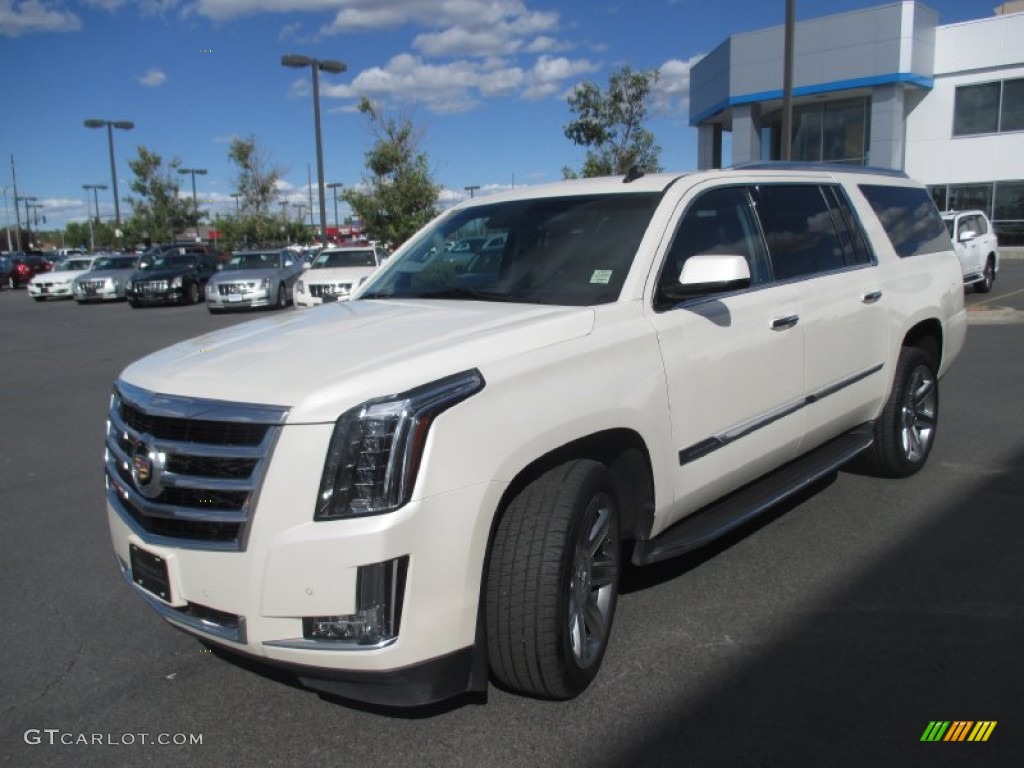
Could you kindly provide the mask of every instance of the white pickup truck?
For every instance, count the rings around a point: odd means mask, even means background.
[[[524,694],[556,699],[577,696],[596,675],[610,639],[620,575],[627,559],[640,566],[695,549],[855,458],[879,475],[906,476],[923,467],[937,435],[940,379],[965,343],[962,273],[941,218],[924,187],[895,172],[792,165],[566,182],[469,200],[427,225],[346,302],[254,321],[175,345],[130,365],[114,384],[105,445],[109,526],[123,575],[162,617],[213,646],[289,670],[309,687],[376,704],[414,706],[486,688],[491,677]],[[479,236],[504,238],[502,245],[465,262],[452,261],[445,244]]]

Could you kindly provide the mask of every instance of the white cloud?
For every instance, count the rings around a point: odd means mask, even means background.
[[[137,78],[138,82],[148,87],[158,87],[166,81],[167,75],[162,71],[156,68],[150,68],[145,74]]]
[[[653,90],[655,107],[663,111],[687,110],[689,105],[690,75],[692,67],[703,58],[704,54],[698,54],[686,60],[673,59],[665,62],[659,67],[659,79]]]
[[[56,8],[54,4],[38,0],[0,0],[0,35],[13,38],[26,34],[37,33],[78,31],[81,27],[81,20],[74,13]]]
[[[362,71],[348,84],[321,84],[321,92],[325,98],[355,100],[363,96],[380,101],[423,105],[435,113],[454,113],[468,111],[479,105],[481,99],[516,95],[533,100],[556,94],[563,90],[568,79],[597,69],[590,61],[541,56],[529,71],[517,66],[501,65],[494,59],[482,61],[463,59],[441,64],[430,63],[421,57],[410,54],[394,56],[384,67],[375,67]]]

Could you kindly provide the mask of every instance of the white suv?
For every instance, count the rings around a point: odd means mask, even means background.
[[[945,211],[942,217],[962,267],[964,286],[973,286],[975,291],[982,293],[990,292],[998,273],[999,265],[998,240],[985,213],[979,210]]]
[[[572,698],[594,679],[609,643],[623,563],[648,564],[698,548],[857,457],[878,474],[903,477],[922,469],[937,436],[940,380],[964,344],[966,326],[961,270],[938,212],[924,187],[899,174],[814,166],[773,169],[753,166],[730,170],[573,181],[466,201],[430,223],[348,300],[276,324],[240,325],[176,345],[130,365],[114,384],[106,440],[107,509],[114,550],[134,591],[169,622],[221,648],[286,669],[314,689],[378,704],[416,705],[487,688],[490,674],[507,688],[546,698]],[[503,247],[467,264],[452,263],[444,244],[470,237],[500,237]]]

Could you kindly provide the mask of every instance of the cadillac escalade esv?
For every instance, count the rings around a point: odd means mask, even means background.
[[[946,229],[925,188],[898,173],[823,166],[752,166],[698,173],[581,180],[475,198],[445,212],[404,245],[348,302],[257,320],[175,345],[128,366],[113,386],[106,439],[108,521],[120,569],[137,594],[166,620],[217,648],[282,668],[311,688],[367,702],[412,706],[486,688],[491,677],[524,694],[561,700],[580,693],[597,674],[611,636],[620,574],[627,559],[641,566],[695,549],[854,459],[877,475],[902,477],[922,469],[937,436],[940,379],[959,354],[966,330],[961,271]],[[445,245],[470,237],[504,238],[501,246],[467,261],[451,260]]]

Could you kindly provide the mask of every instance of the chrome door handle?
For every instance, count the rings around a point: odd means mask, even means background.
[[[862,298],[862,302],[866,304],[870,304],[874,303],[878,301],[882,298],[882,291],[878,290],[879,291],[874,291],[864,294]]]
[[[771,326],[772,330],[784,330],[794,327],[799,321],[799,315],[789,315],[782,317],[776,318],[772,321]]]

